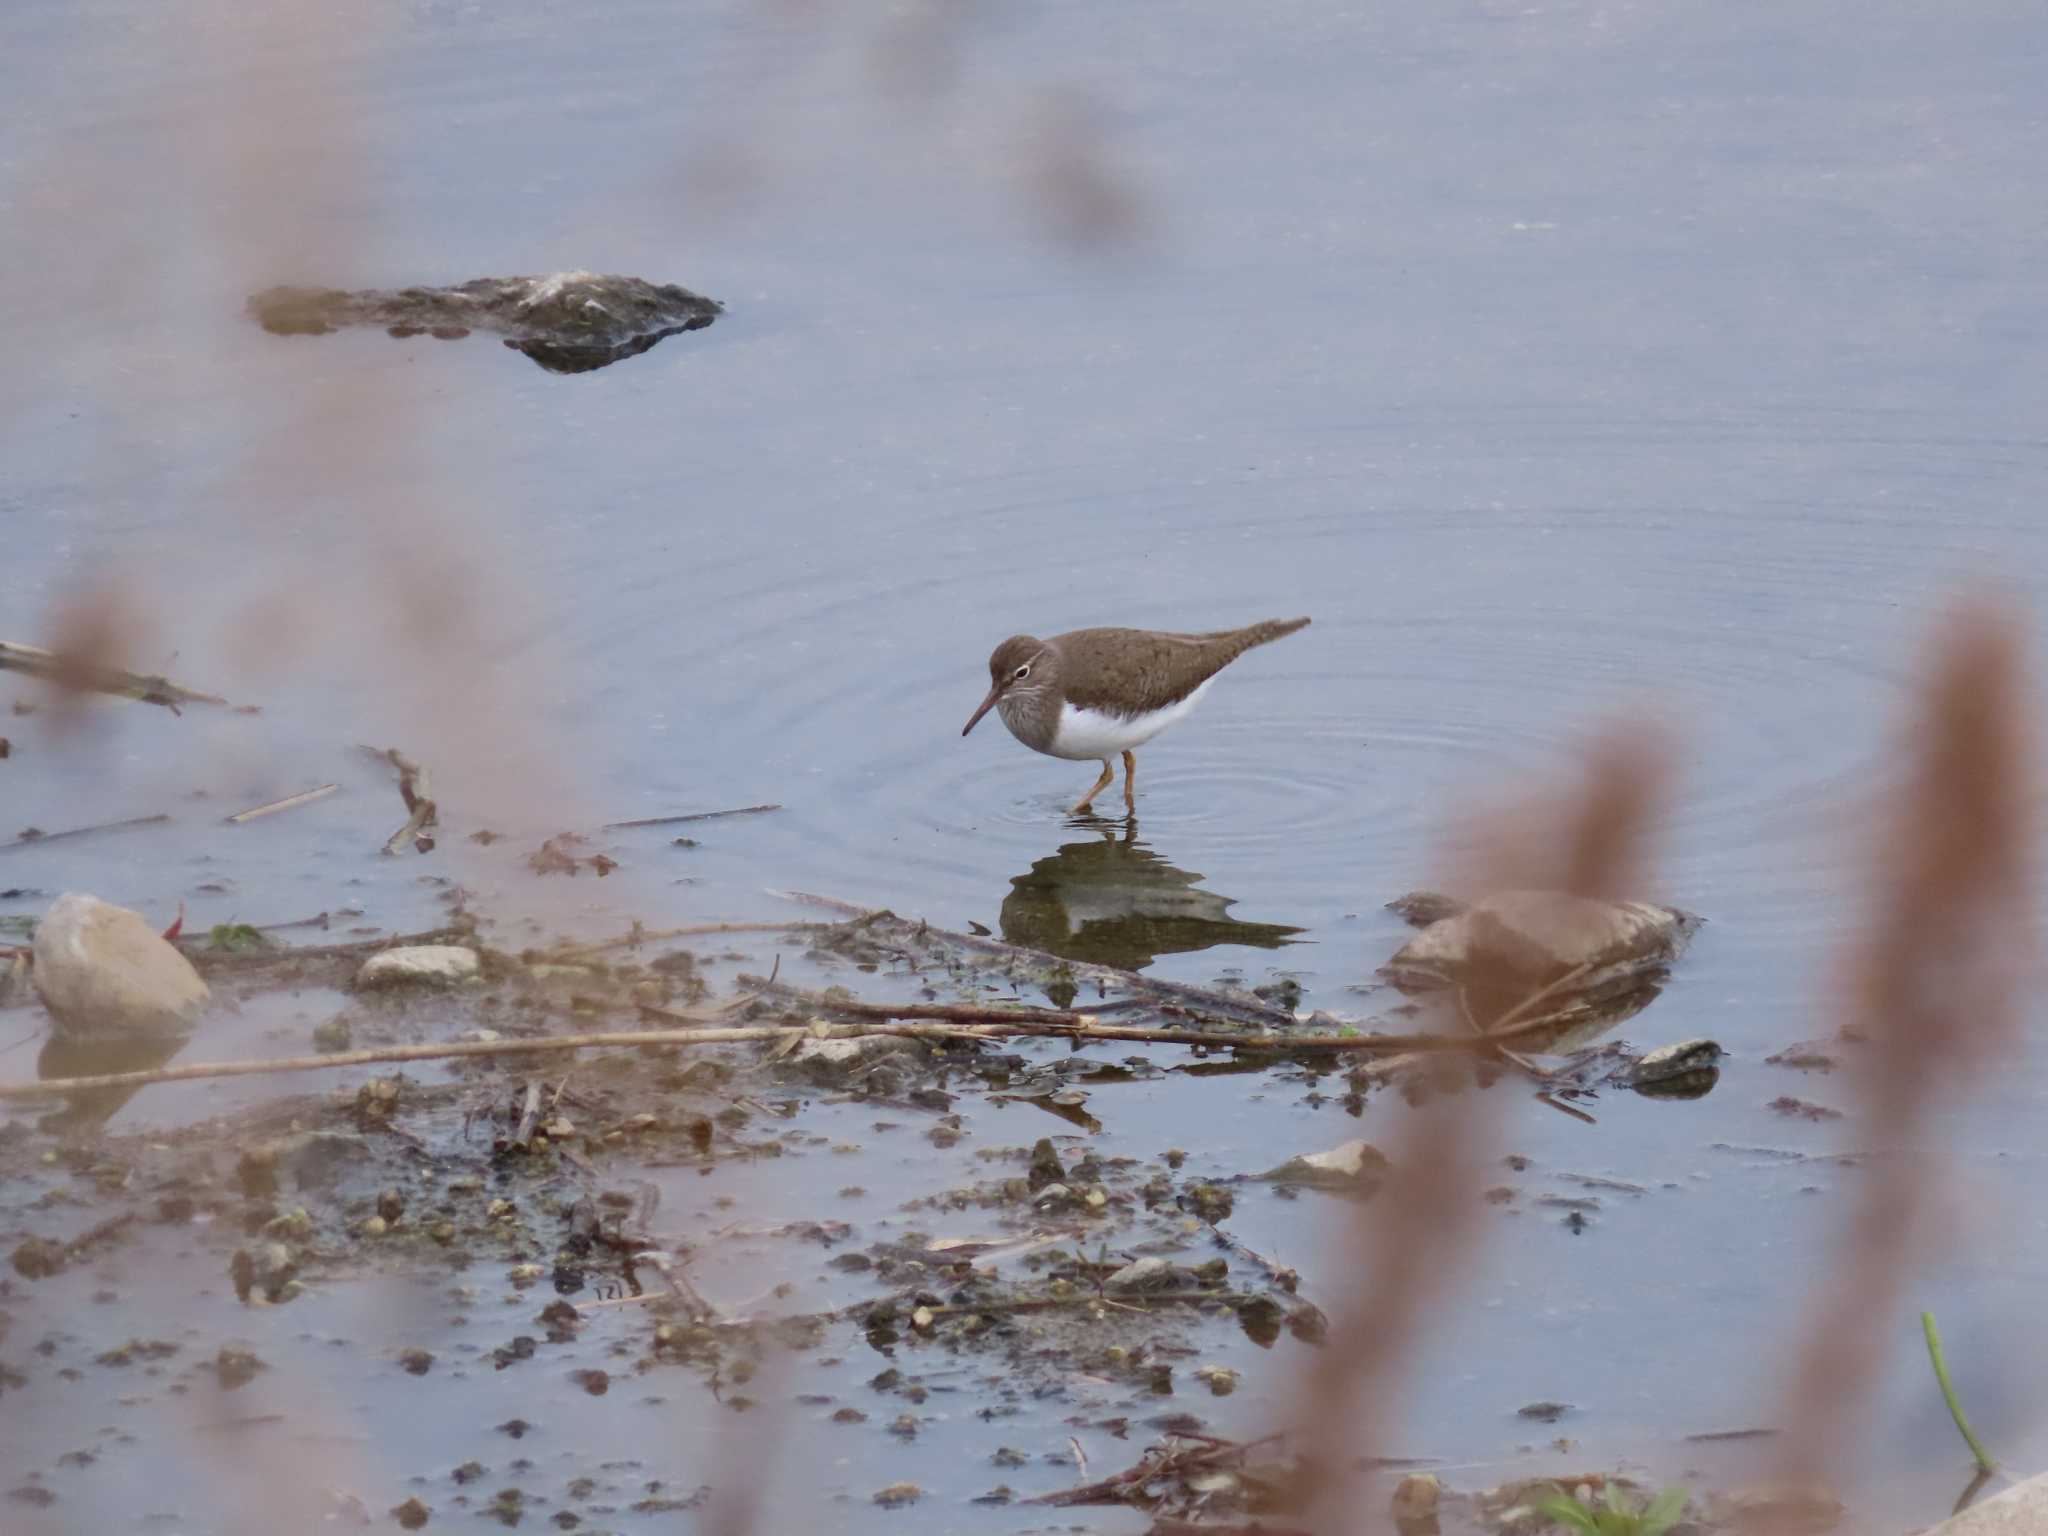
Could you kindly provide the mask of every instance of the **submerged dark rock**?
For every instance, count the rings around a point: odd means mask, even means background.
[[[280,286],[251,295],[246,308],[264,329],[278,335],[318,335],[353,326],[377,326],[399,339],[422,335],[453,341],[478,330],[501,336],[505,345],[555,373],[586,372],[644,352],[669,336],[706,327],[724,310],[721,303],[675,284],[654,284],[638,278],[578,271],[551,275],[477,279],[453,287],[357,290]]]

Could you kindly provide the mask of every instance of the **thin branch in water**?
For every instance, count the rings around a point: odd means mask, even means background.
[[[567,962],[581,956],[591,956],[612,950],[693,937],[740,933],[784,933],[794,928],[812,926],[786,922],[748,921],[704,923],[663,930],[646,930],[637,928],[617,938],[584,944],[569,944],[550,952],[551,958]]]
[[[182,704],[229,705],[225,698],[179,685],[162,676],[142,674],[26,644],[0,641],[0,671],[17,671],[69,690],[98,692],[163,706],[175,713]]]
[[[886,1036],[937,1041],[979,1042],[1028,1036],[1131,1041],[1141,1043],[1287,1052],[1318,1049],[1347,1052],[1413,1047],[1414,1037],[1327,1037],[1284,1041],[1189,1030],[1152,1030],[1064,1022],[1064,1018],[1032,1019],[1007,1018],[990,1023],[879,1022],[839,1025],[706,1027],[604,1032],[513,1040],[452,1042],[436,1045],[393,1046],[309,1056],[224,1063],[197,1063],[151,1070],[32,1082],[0,1083],[0,1101],[57,1097],[84,1090],[141,1087],[157,1083],[328,1070],[374,1064],[501,1056],[543,1055],[599,1048],[686,1047],[755,1042],[792,1042]],[[650,1018],[687,1024],[724,1017],[722,1010],[692,1014],[642,1005],[639,1012]],[[1472,1044],[1452,1037],[1427,1037],[1447,1050],[1470,1050]]]
[[[817,1011],[873,1020],[931,1020],[988,1026],[1023,1033],[1272,1052],[1487,1051],[1487,1043],[1459,1036],[1429,1033],[1352,1035],[1301,1033],[1282,1035],[1215,1029],[1184,1029],[1106,1024],[1090,1012],[1011,1005],[941,1004],[882,1004],[835,998],[743,974],[735,978],[737,985],[752,988],[754,997],[778,997]],[[663,1018],[663,1009],[643,1004],[642,1014]]]
[[[768,803],[724,810],[628,820],[603,824],[601,830],[619,830],[658,827],[777,812],[784,808],[780,803]]]
[[[223,819],[227,824],[242,824],[316,802],[336,792],[340,786],[336,783],[329,783],[230,815]]]
[[[154,815],[132,818],[55,832],[45,832],[35,828],[24,829],[14,841],[0,845],[0,853],[39,846],[53,842],[127,830],[170,822],[173,818],[164,812]]]

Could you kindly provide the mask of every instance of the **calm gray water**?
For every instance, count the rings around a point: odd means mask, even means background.
[[[1098,872],[1213,894],[1160,975],[1297,974],[1312,1005],[1339,1007],[1400,938],[1381,901],[1428,880],[1459,806],[1559,769],[1606,712],[1653,705],[1677,724],[1683,773],[1654,892],[1711,919],[1670,993],[1628,1031],[1641,1044],[1710,1033],[1736,1058],[1702,1105],[1608,1105],[1595,1129],[1530,1106],[1506,1138],[1545,1165],[1679,1188],[1610,1213],[1597,1245],[1530,1222],[1498,1241],[1404,1407],[1402,1451],[1487,1462],[1546,1436],[1512,1416],[1530,1398],[1567,1398],[1587,1459],[1662,1458],[1681,1434],[1769,1421],[1773,1336],[1825,1249],[1845,1175],[1715,1151],[1716,1143],[1828,1149],[1848,1140],[1764,1112],[1778,1092],[1843,1097],[1760,1065],[1770,1050],[1827,1031],[1823,964],[1858,915],[1854,850],[1930,617],[1963,580],[1995,575],[2036,605],[2048,587],[2048,18],[2030,4],[1367,6],[1312,0],[1256,11],[1215,0],[943,10],[929,91],[900,91],[904,14],[876,6],[403,3],[306,51],[225,9],[15,0],[0,25],[0,211],[13,279],[0,299],[0,638],[32,640],[81,582],[117,582],[145,665],[264,707],[256,717],[112,707],[63,740],[42,716],[1,719],[0,834],[169,811],[172,826],[0,856],[1,915],[73,886],[194,923],[289,920],[347,902],[399,927],[433,918],[431,873],[461,878],[486,910],[577,926],[779,914],[771,889],[808,889],[998,931],[1100,898]],[[1199,629],[1300,613],[1314,626],[1235,665],[1192,718],[1143,753],[1135,851],[1062,817],[1088,770],[1027,753],[992,721],[960,740],[996,640],[1102,622]],[[1943,1124],[1958,1171],[1951,1252],[1917,1292],[1976,1371],[1971,1412],[2016,1467],[2048,1461],[2033,1303],[2048,1262],[2037,1127],[2048,1084],[2030,1057]],[[683,283],[728,303],[717,324],[596,374],[549,376],[490,339],[273,338],[242,318],[242,298],[277,281],[380,287],[577,267]],[[1221,1172],[1345,1138],[1356,1123],[1230,1079],[1132,1087],[1107,1136],[1145,1154],[1197,1135]],[[1912,1490],[1901,1524],[1924,1523],[1964,1478],[1904,1317],[1871,1458]],[[1068,129],[1135,193],[1141,236],[1106,255],[1062,246],[1034,189]],[[623,867],[606,881],[535,881],[521,861],[543,836],[610,820],[768,802],[781,814],[598,838]],[[398,744],[433,767],[450,834],[431,860],[375,856],[404,813],[354,743]],[[1248,1241],[1313,1253],[1319,1212],[1298,1203],[1241,1219]],[[857,1497],[935,1458],[932,1439],[819,1477]],[[332,779],[345,792],[291,816],[231,829],[220,814]],[[924,1505],[929,1529],[1024,1527],[1031,1517]],[[1259,1428],[1279,1373],[1252,1361],[1239,1422]],[[325,81],[343,93],[327,138],[297,120]]]

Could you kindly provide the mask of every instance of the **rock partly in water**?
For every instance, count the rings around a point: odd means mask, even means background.
[[[1643,1055],[1625,1075],[1626,1085],[1647,1096],[1669,1098],[1693,1098],[1702,1096],[1718,1083],[1719,1067],[1725,1053],[1716,1041],[1698,1037],[1659,1047]]]
[[[476,980],[480,975],[480,959],[475,951],[464,946],[427,945],[396,948],[380,952],[366,961],[357,974],[355,984],[359,990],[398,986],[453,986]]]
[[[1380,968],[1383,976],[1405,990],[1432,990],[1474,979],[1499,979],[1541,986],[1583,966],[1593,970],[1628,964],[1668,963],[1679,957],[1701,920],[1681,910],[1646,902],[1613,902],[1548,891],[1506,891],[1461,908],[1445,897],[1446,915],[1434,919]],[[1399,902],[1426,911],[1431,893],[1411,893]]]
[[[32,980],[54,1022],[52,1041],[146,1040],[179,1041],[190,1033],[211,993],[187,959],[137,913],[77,892],[60,896],[35,930]]]
[[[279,335],[318,335],[353,326],[376,326],[401,339],[426,334],[445,341],[463,338],[475,329],[500,335],[506,344],[553,373],[586,372],[644,352],[667,337],[707,326],[724,310],[719,302],[674,284],[654,284],[638,278],[578,271],[539,276],[476,279],[453,287],[350,291],[324,288],[275,287],[250,296],[247,310],[266,330]]]
[[[1380,968],[1379,975],[1408,995],[1455,994],[1467,1024],[1482,1030],[1513,1020],[1519,1050],[1556,1054],[1583,1045],[1654,1001],[1701,920],[1688,912],[1647,902],[1614,902],[1549,891],[1505,891],[1465,906],[1430,893],[1411,893],[1394,905],[1430,922]]]
[[[1257,1177],[1263,1181],[1339,1191],[1362,1192],[1376,1189],[1389,1166],[1387,1158],[1379,1150],[1363,1140],[1351,1140],[1324,1152],[1294,1157]]]

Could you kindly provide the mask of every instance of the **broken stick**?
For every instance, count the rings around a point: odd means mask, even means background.
[[[396,855],[407,840],[411,840],[419,853],[431,852],[436,844],[431,832],[438,824],[438,808],[431,796],[430,776],[427,769],[404,756],[397,748],[380,749],[365,748],[398,770],[400,776],[399,789],[409,814],[407,822],[388,839],[382,850],[384,855]]]
[[[89,1090],[142,1087],[156,1083],[327,1070],[373,1064],[500,1056],[540,1055],[601,1048],[687,1047],[754,1042],[820,1040],[886,1036],[937,1041],[978,1042],[1037,1036],[1285,1053],[1368,1053],[1390,1049],[1484,1050],[1470,1039],[1444,1036],[1278,1036],[1102,1025],[1086,1015],[1040,1010],[1037,1019],[1005,1015],[1000,1022],[977,1024],[931,1022],[677,1028],[366,1049],[311,1056],[222,1063],[197,1063],[144,1071],[0,1084],[0,1101],[51,1098]],[[723,1016],[716,1011],[689,1013],[641,1005],[643,1016],[686,1024]]]
[[[636,819],[603,824],[601,830],[620,830],[675,825],[780,811],[784,807],[776,802],[716,811]]]
[[[47,843],[165,823],[173,820],[167,813],[126,819],[56,832],[47,833],[33,827],[25,829],[11,842],[0,845],[0,852],[39,846]]]
[[[65,688],[81,689],[125,697],[166,707],[177,713],[180,704],[228,705],[227,699],[181,686],[162,676],[142,674],[92,663],[26,644],[0,641],[0,669],[20,672]]]
[[[336,783],[329,783],[227,816],[224,820],[230,824],[242,824],[315,802],[337,791],[340,786]]]

